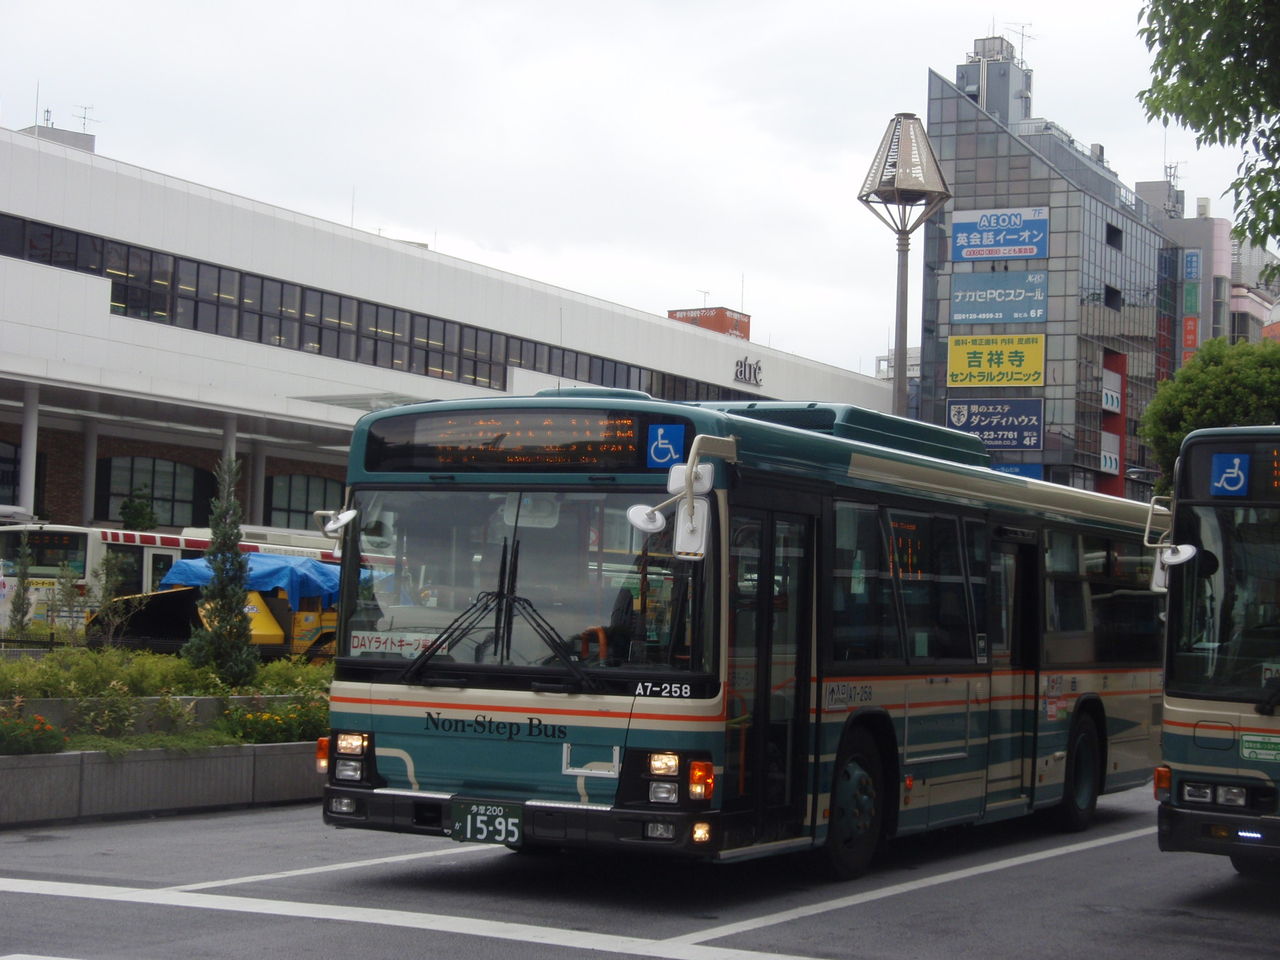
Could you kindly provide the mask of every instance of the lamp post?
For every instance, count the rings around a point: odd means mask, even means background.
[[[923,123],[912,113],[899,113],[890,121],[858,198],[874,214],[898,235],[897,305],[894,354],[894,415],[907,416],[907,317],[908,253],[911,233],[938,210],[951,196],[928,140]]]

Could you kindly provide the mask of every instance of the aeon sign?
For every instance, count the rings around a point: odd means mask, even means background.
[[[734,381],[758,387],[762,385],[762,361],[751,361],[748,356],[736,362]]]

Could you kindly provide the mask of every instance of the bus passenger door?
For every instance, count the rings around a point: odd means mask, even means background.
[[[809,656],[812,597],[813,519],[809,516],[737,509],[730,520],[728,581],[729,601],[728,727],[725,748],[724,802],[728,846],[738,846],[799,836],[803,828],[806,801],[805,778],[810,740],[807,736]]]
[[[142,592],[147,593],[161,590],[160,582],[171,568],[174,562],[180,558],[180,551],[176,549],[148,547],[146,551],[146,559],[144,565],[144,576]]]
[[[1036,699],[1037,599],[1038,556],[1034,543],[998,541],[992,544],[988,582],[987,629],[991,660],[987,802],[988,815],[1007,808],[1023,812],[1030,807],[1034,769],[1035,707]]]

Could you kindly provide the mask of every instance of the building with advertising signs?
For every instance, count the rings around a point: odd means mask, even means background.
[[[1142,500],[1149,498],[1155,474],[1151,452],[1138,440],[1137,426],[1160,380],[1170,377],[1209,338],[1258,341],[1276,310],[1278,290],[1261,286],[1258,273],[1275,256],[1232,241],[1230,221],[1209,217],[1207,200],[1198,202],[1195,218],[1184,218],[1182,195],[1172,180],[1123,185],[1108,165],[1101,144],[1081,145],[1056,123],[1032,116],[1031,73],[1004,37],[980,38],[952,81],[929,73],[928,133],[953,198],[926,226],[919,396],[921,418],[981,436],[998,469]]]
[[[982,436],[998,468],[1060,483],[1145,499],[1151,489],[1124,474],[1150,481],[1149,454],[1135,440],[1138,419],[1153,395],[1159,374],[1168,375],[1173,345],[1172,308],[1160,302],[1173,296],[1169,241],[1159,232],[1147,207],[1106,165],[1101,145],[1084,149],[1054,123],[1031,115],[1031,73],[1003,37],[976,40],[973,54],[957,68],[955,83],[930,72],[928,132],[953,196],[946,214],[926,224],[926,276],[923,298],[921,416]]]
[[[341,506],[346,448],[353,424],[362,413],[402,402],[528,394],[555,387],[623,387],[678,400],[822,400],[889,410],[892,388],[875,378],[751,343],[748,315],[718,308],[673,320],[447,256],[424,246],[367,233],[99,156],[92,137],[39,126],[22,132],[0,129],[0,503],[59,523],[116,523],[125,498],[145,489],[163,526],[205,526],[214,464],[224,454],[242,458],[241,493],[248,524],[299,527],[311,525],[311,511]]]

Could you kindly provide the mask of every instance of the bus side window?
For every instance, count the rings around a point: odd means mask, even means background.
[[[909,656],[914,659],[973,659],[965,581],[961,559],[958,521],[955,517],[917,514],[897,511],[890,514],[895,563],[902,597]]]
[[[886,659],[903,659],[891,578],[878,513],[874,507],[837,502],[835,506],[835,552],[831,594],[833,635],[831,656],[836,661]]]

